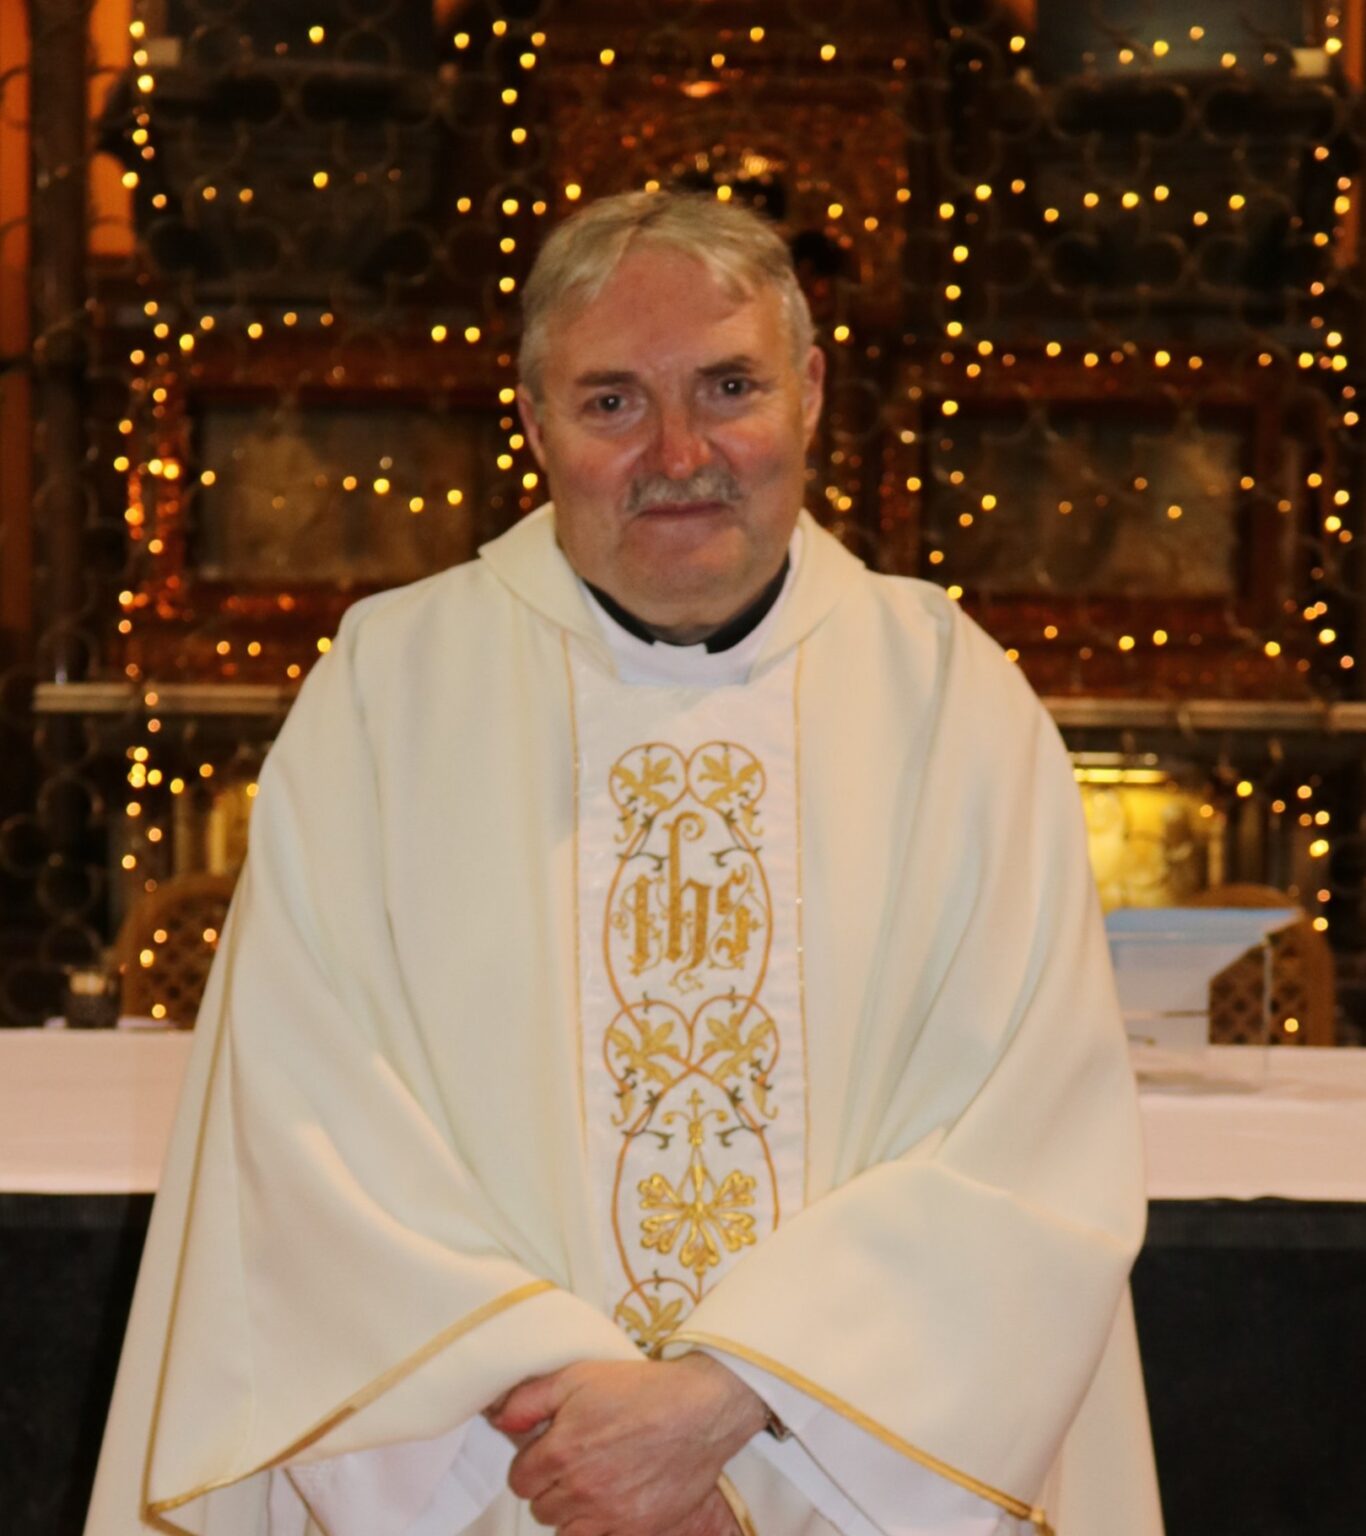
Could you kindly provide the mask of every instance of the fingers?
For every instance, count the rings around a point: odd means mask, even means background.
[[[718,1490],[713,1490],[702,1502],[681,1521],[660,1534],[660,1536],[738,1536],[739,1528],[728,1503]]]
[[[537,1426],[551,1419],[565,1397],[565,1388],[560,1379],[563,1373],[557,1372],[546,1376],[531,1378],[514,1388],[486,1411],[486,1416],[493,1427],[510,1436],[525,1434]]]
[[[546,1421],[524,1434],[509,1434],[505,1436],[518,1452],[529,1446],[549,1429],[551,1421]]]
[[[548,1527],[560,1527],[560,1520],[563,1516],[563,1500],[555,1498],[556,1489],[553,1484],[542,1493],[529,1501],[529,1511],[537,1524]],[[576,1525],[584,1523],[580,1518],[571,1517],[563,1529],[568,1529],[569,1525]]]
[[[520,1447],[507,1474],[511,1493],[531,1504],[535,1520],[565,1530],[575,1519],[588,1519],[621,1536],[675,1536],[721,1536],[734,1536],[734,1524],[723,1496],[716,1492],[716,1478],[730,1452],[730,1440],[753,1432],[728,1410],[737,1394],[723,1390],[735,1378],[721,1368],[668,1367],[649,1362],[616,1363],[588,1362],[521,1384],[490,1421]],[[517,1429],[538,1422],[545,1430],[530,1444]]]
[[[609,1531],[630,1524],[629,1517],[616,1516],[610,1520],[602,1514],[600,1504],[583,1490],[574,1488],[571,1478],[551,1483],[529,1502],[529,1511],[539,1525],[555,1528],[559,1536],[606,1536]]]
[[[552,1484],[538,1497],[529,1502],[529,1510],[534,1520],[541,1525],[554,1528],[563,1536],[566,1532],[593,1524],[595,1519],[591,1511],[586,1510],[569,1495],[562,1484]]]
[[[554,1485],[570,1470],[561,1451],[561,1436],[536,1435],[522,1446],[510,1465],[507,1477],[508,1488],[518,1497],[530,1503],[545,1498]]]
[[[619,1512],[614,1521],[604,1523],[604,1518],[592,1509],[585,1509],[582,1495],[577,1497],[565,1482],[554,1482],[529,1502],[529,1511],[538,1525],[557,1530],[558,1536],[606,1536],[610,1529],[635,1528],[639,1523],[639,1518]],[[741,1536],[741,1530],[728,1503],[719,1492],[713,1491],[703,1502],[678,1521],[665,1527],[649,1526],[653,1536]]]

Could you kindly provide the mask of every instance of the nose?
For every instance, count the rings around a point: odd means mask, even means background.
[[[669,479],[681,481],[688,479],[711,460],[711,449],[690,408],[683,404],[666,403],[659,408],[653,453],[657,470]]]

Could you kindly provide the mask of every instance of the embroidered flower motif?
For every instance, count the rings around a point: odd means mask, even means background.
[[[729,817],[739,814],[747,834],[754,835],[755,803],[763,791],[762,771],[758,762],[752,756],[738,768],[733,767],[730,744],[721,744],[720,753],[703,754],[697,778],[699,784],[711,783],[718,786],[709,793],[698,795],[707,806]]]
[[[646,1295],[641,1297],[645,1309],[644,1313],[625,1301],[616,1307],[615,1321],[632,1335],[640,1349],[649,1355],[657,1356],[662,1346],[679,1325],[684,1315],[685,1298],[679,1297],[662,1304],[657,1296]]]
[[[628,841],[634,836],[639,826],[677,798],[677,794],[664,793],[662,786],[678,782],[675,762],[671,756],[655,758],[647,747],[642,754],[638,772],[619,761],[611,771],[610,786],[621,812],[620,840]]]
[[[638,1184],[642,1209],[648,1213],[641,1221],[642,1246],[669,1255],[682,1234],[678,1260],[701,1281],[707,1270],[720,1263],[722,1242],[731,1253],[755,1242],[755,1216],[741,1208],[754,1205],[755,1178],[735,1170],[716,1185],[703,1157],[706,1118],[726,1120],[722,1110],[703,1111],[700,1093],[695,1088],[689,1099],[688,1135],[691,1149],[688,1171],[679,1188],[661,1173],[652,1174]],[[679,1118],[678,1111],[665,1116],[666,1122]]]

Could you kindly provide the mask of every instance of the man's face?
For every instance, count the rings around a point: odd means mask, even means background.
[[[692,642],[728,621],[758,595],[780,567],[802,500],[806,448],[819,415],[824,358],[816,347],[797,365],[778,293],[765,285],[747,300],[731,297],[700,262],[680,253],[643,244],[628,252],[596,299],[549,324],[539,403],[523,387],[518,396],[527,436],[548,478],[560,546],[579,575],[671,639]]]

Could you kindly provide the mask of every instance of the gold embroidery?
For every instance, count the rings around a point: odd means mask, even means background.
[[[573,818],[573,887],[572,914],[573,922],[575,1031],[577,1047],[575,1055],[581,1140],[586,1153],[588,1141],[588,1126],[583,1041],[584,1029],[582,987],[582,939],[580,897],[580,833],[582,760],[578,727],[578,713],[568,632],[562,631],[561,640],[566,682],[572,768]]]
[[[687,963],[675,976],[675,984],[694,989],[704,984],[694,974],[706,958],[712,888],[694,879],[682,880],[682,838],[695,842],[705,834],[705,824],[701,817],[685,813],[675,817],[668,827],[667,895],[668,919],[666,956],[671,963],[676,963],[687,954]]]
[[[679,1191],[661,1174],[655,1172],[639,1182],[640,1204],[647,1214],[641,1223],[642,1247],[669,1254],[679,1233],[686,1227],[688,1233],[679,1251],[679,1260],[701,1283],[707,1270],[719,1264],[720,1254],[714,1232],[732,1253],[755,1242],[753,1215],[739,1210],[754,1203],[755,1178],[734,1170],[717,1186],[707,1167],[703,1152],[705,1120],[710,1116],[725,1121],[725,1113],[716,1110],[704,1111],[700,1093],[695,1088],[689,1099],[688,1137],[691,1152],[685,1192]],[[665,1124],[679,1119],[679,1112],[673,1110],[662,1117]]]
[[[760,1019],[742,1040],[744,1011],[737,1010],[724,1020],[711,1018],[706,1021],[712,1038],[711,1043],[703,1052],[700,1059],[705,1061],[717,1051],[729,1052],[725,1060],[713,1069],[713,1076],[719,1081],[723,1081],[757,1060],[763,1047],[773,1034],[772,1020]]]
[[[642,1350],[656,1356],[682,1320],[685,1301],[683,1297],[662,1305],[656,1296],[642,1295],[643,1313],[626,1302],[620,1303],[616,1310],[617,1321],[631,1333]]]
[[[809,1130],[811,1122],[810,1089],[811,1063],[806,1014],[806,988],[804,926],[804,887],[803,854],[804,830],[802,788],[802,735],[801,702],[802,673],[805,648],[804,643],[797,648],[793,686],[793,736],[794,746],[793,781],[795,796],[796,926],[796,951],[798,986],[798,1008],[801,1032],[804,1123]],[[810,1198],[810,1140],[803,1139],[803,1206]]]
[[[761,771],[757,762],[753,759],[738,769],[732,768],[730,744],[723,744],[720,755],[703,756],[699,782],[715,782],[719,787],[705,797],[705,804],[712,809],[722,808],[727,800],[733,801],[732,811],[743,819],[746,833],[753,834],[756,793],[752,798],[747,791]]]
[[[617,812],[618,865],[607,898],[603,941],[607,973],[618,1011],[603,1033],[604,1062],[616,1089],[614,1124],[621,1137],[612,1196],[612,1229],[627,1285],[615,1308],[615,1318],[648,1353],[656,1350],[716,1278],[727,1259],[775,1228],[780,1216],[778,1180],[764,1130],[778,1113],[772,1087],[780,1053],[779,1030],[760,997],[769,963],[772,921],[771,898],[762,857],[760,807],[767,780],[759,758],[738,743],[712,741],[687,754],[663,742],[646,743],[625,752],[609,771],[608,788]],[[737,1169],[737,1141],[751,1150]]]
[[[622,812],[621,838],[625,841],[633,837],[640,821],[667,807],[679,797],[675,794],[672,798],[661,791],[660,786],[675,781],[674,765],[667,759],[658,762],[652,758],[653,747],[642,748],[643,758],[639,771],[634,771],[623,761],[614,766],[611,776],[615,799]]]

